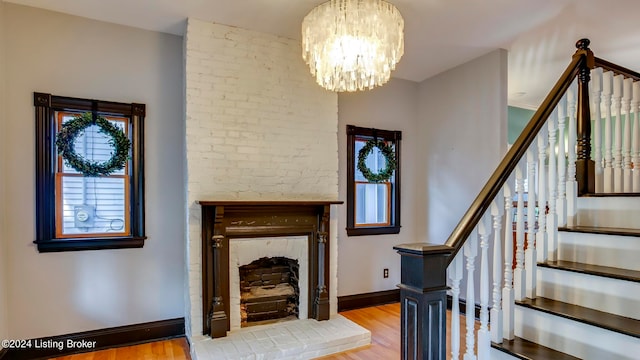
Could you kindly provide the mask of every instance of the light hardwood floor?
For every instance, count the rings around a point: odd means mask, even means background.
[[[341,312],[340,314],[371,331],[372,335],[372,341],[371,345],[341,353],[319,358],[323,360],[394,360],[400,358],[400,303],[385,305]],[[138,345],[111,349],[56,358],[55,360],[183,360],[190,360],[186,339],[182,338]],[[447,338],[450,338],[450,315],[448,312],[447,323]],[[464,317],[461,317],[461,326],[464,330]],[[464,344],[463,334],[461,334],[461,344]],[[476,320],[476,332],[479,325]],[[446,349],[449,357],[450,357],[450,350]],[[461,355],[465,350],[461,348]]]
[[[85,353],[66,356],[55,358],[55,360],[190,360],[188,345],[185,338],[178,338],[169,340],[154,342],[131,346],[115,348]]]
[[[341,314],[358,324],[370,330],[372,334],[372,340],[371,345],[341,353],[327,356],[319,358],[323,360],[391,360],[400,359],[400,342],[401,338],[400,327],[400,303],[385,305],[342,312]],[[447,310],[447,339],[451,339],[450,327],[451,313]],[[466,351],[464,337],[464,333],[460,334],[461,356]],[[451,359],[450,342],[447,342],[447,359]],[[460,315],[461,328],[465,330],[465,317]],[[479,327],[479,322],[475,321],[475,332]]]

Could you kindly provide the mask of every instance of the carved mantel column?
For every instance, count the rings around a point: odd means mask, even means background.
[[[325,205],[322,209],[322,213],[319,218],[320,219],[319,228],[317,239],[317,245],[318,257],[316,262],[318,267],[317,278],[317,284],[316,294],[314,302],[314,318],[318,320],[328,320],[330,316],[330,304],[328,286],[330,263],[329,259],[331,255],[329,251],[330,247],[329,237],[330,205]]]

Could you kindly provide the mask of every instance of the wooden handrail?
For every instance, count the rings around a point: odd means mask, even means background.
[[[498,166],[444,244],[452,248],[452,253],[448,258],[449,264],[454,260],[455,254],[459,251],[497,195],[539,132],[543,127],[549,117],[572,82],[583,68],[593,66],[593,55],[588,48],[589,40],[583,39],[575,45],[579,48],[574,54],[572,60],[538,109]]]
[[[603,68],[604,71],[611,71],[617,75],[623,75],[624,77],[633,79],[635,81],[640,81],[640,73],[634,71],[629,69],[600,58],[595,57],[595,66]]]

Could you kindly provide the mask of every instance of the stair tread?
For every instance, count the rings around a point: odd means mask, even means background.
[[[537,264],[542,267],[544,267],[575,272],[623,280],[635,282],[640,282],[640,271],[604,266],[568,261],[560,260],[556,261],[549,261]]]
[[[601,234],[612,235],[629,236],[633,236],[640,237],[640,229],[621,228],[609,227],[580,226],[568,226],[566,227],[559,227],[558,229],[559,231],[574,232],[586,233]]]
[[[579,196],[583,197],[640,197],[640,193],[638,192],[633,192],[629,193],[603,193],[585,194]]]
[[[629,318],[576,305],[541,297],[534,299],[527,299],[515,302],[519,305],[527,307],[588,324],[594,326],[635,337],[640,339],[640,320]]]
[[[519,337],[514,337],[514,340],[505,340],[500,344],[492,343],[492,347],[496,349],[517,357],[521,359],[550,360],[579,360],[579,358],[563,353]]]

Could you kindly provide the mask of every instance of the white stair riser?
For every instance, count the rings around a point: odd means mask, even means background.
[[[640,237],[595,234],[561,231],[558,235],[559,240],[558,251],[558,259],[569,261],[640,271]]]
[[[640,197],[583,197],[578,199],[578,215],[577,224],[584,226],[617,227],[622,228],[640,229]]]
[[[537,278],[537,292],[539,296],[619,315],[636,319],[640,319],[640,308],[637,304],[640,297],[640,283],[589,275],[585,274],[542,267],[538,267]]]
[[[516,306],[515,313],[515,335],[556,350],[587,360],[602,360],[606,359],[627,360],[637,360],[640,349],[640,339],[607,330],[521,306]]]

